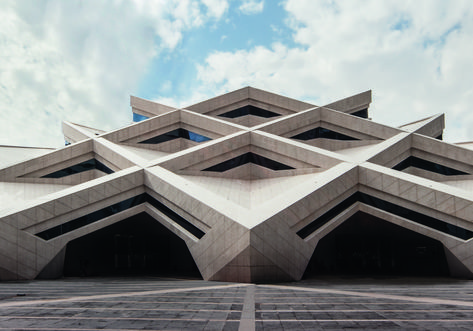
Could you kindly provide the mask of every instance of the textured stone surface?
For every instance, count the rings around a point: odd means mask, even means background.
[[[444,279],[405,279],[314,279],[296,283],[260,285],[155,278],[91,278],[87,279],[68,279],[56,281],[44,281],[0,283],[0,330],[96,330],[101,329],[134,330],[328,330],[338,329],[373,330],[439,329],[466,330],[471,328],[473,308],[472,300],[473,286],[472,282],[460,282]]]
[[[65,122],[63,128],[65,136],[73,144],[57,150],[14,150],[29,159],[21,161],[18,154],[1,162],[0,175],[0,279],[33,279],[54,260],[55,270],[60,270],[60,253],[73,240],[90,234],[141,213],[146,213],[185,242],[203,278],[209,280],[248,282],[271,280],[300,280],[319,241],[359,211],[439,241],[448,253],[451,273],[465,277],[473,276],[472,241],[448,231],[449,227],[459,227],[462,232],[473,231],[473,151],[434,139],[443,131],[443,115],[438,115],[396,128],[380,124],[350,114],[368,108],[372,98],[369,91],[321,107],[253,88],[247,87],[182,109],[162,105],[132,97],[132,111],[151,118],[110,132]],[[415,211],[417,216],[441,222],[439,227],[365,201],[345,201],[355,194],[362,194],[402,209]],[[55,178],[43,176],[76,166],[93,158],[96,168]],[[252,114],[231,118],[219,116],[245,106],[261,108],[262,116]],[[410,157],[423,161],[423,166],[409,165],[397,171],[392,168]],[[150,198],[120,211],[118,204],[145,195]],[[63,232],[47,238],[40,234],[51,229]],[[160,136],[160,143],[142,143]],[[279,116],[264,117],[266,110]],[[294,139],[305,133],[305,138]]]

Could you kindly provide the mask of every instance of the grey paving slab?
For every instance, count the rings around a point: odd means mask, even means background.
[[[66,279],[51,281],[0,282],[0,330],[96,330],[103,329],[126,330],[339,330],[343,329],[370,330],[440,329],[459,330],[470,330],[473,323],[473,281],[457,281],[450,279],[318,279],[296,283],[274,284],[247,284],[154,278],[92,278],[88,279]]]

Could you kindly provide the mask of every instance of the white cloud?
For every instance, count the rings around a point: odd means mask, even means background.
[[[241,6],[240,4],[239,9],[243,14],[247,15],[251,15],[259,13],[263,11],[264,5],[264,0],[259,1],[253,0],[243,0]]]
[[[250,85],[321,104],[372,88],[375,96],[371,114],[375,120],[396,125],[440,112],[447,113],[447,138],[453,141],[473,138],[473,113],[469,110],[473,102],[473,63],[473,3],[469,1],[420,1],[412,2],[367,0],[362,2],[289,0],[284,3],[297,47],[277,43],[269,47],[258,46],[233,52],[212,52],[198,68],[200,81],[192,85],[197,87],[185,100],[169,104],[183,106],[205,99],[218,93]],[[4,120],[0,122],[0,144],[59,146],[62,142],[60,121],[68,120],[109,130],[131,121],[128,96],[134,93],[141,78],[147,71],[151,60],[159,58],[164,50],[173,50],[178,47],[185,33],[223,17],[228,10],[228,2],[215,0],[157,1],[132,0],[101,2],[45,0],[41,1],[0,1],[0,112]],[[164,76],[163,88],[174,88],[176,83],[168,84]]]
[[[214,17],[218,19],[219,19],[225,14],[228,9],[229,6],[228,1],[224,0],[202,0],[202,1],[206,7],[207,6],[209,14]]]
[[[129,96],[137,89],[137,85],[152,59],[160,55],[163,50],[171,50],[178,45],[186,31],[203,25],[209,18],[217,15],[215,11],[209,12],[200,2],[192,0],[160,1],[74,1],[44,0],[40,1],[1,1],[0,6],[0,107],[2,118],[0,125],[0,144],[36,146],[59,146],[63,143],[60,121],[67,120],[105,129],[112,129],[130,122]]]
[[[473,87],[470,80],[473,75],[473,43],[473,3],[469,1],[376,1],[332,1],[288,0],[284,5],[289,14],[288,23],[293,30],[293,38],[300,46],[291,48],[281,44],[275,44],[270,48],[258,46],[251,49],[232,52],[215,52],[208,56],[204,64],[198,67],[199,77],[206,85],[222,92],[249,85],[282,93],[294,97],[304,98],[322,104],[369,89],[373,89],[374,99],[370,112],[374,120],[393,125],[398,125],[444,111],[447,116],[446,139],[453,141],[468,139],[473,140],[473,135],[469,129],[473,127],[473,113],[469,110],[473,102]]]

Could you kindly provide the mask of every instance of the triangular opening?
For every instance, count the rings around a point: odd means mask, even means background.
[[[184,241],[146,213],[141,213],[74,240],[67,244],[64,268],[64,276],[132,276],[143,275],[156,276],[202,278],[194,261]]]
[[[228,123],[184,110],[178,110],[154,117],[144,122],[136,123],[132,126],[111,132],[103,137],[121,146],[137,148],[140,148],[139,154],[143,154],[142,150],[149,150],[167,154],[181,151],[229,134],[238,131],[239,129]],[[150,158],[144,156],[145,160]]]
[[[11,166],[9,172],[10,180],[20,182],[40,184],[46,184],[75,185],[99,178],[134,165],[135,164],[99,141],[87,140],[53,151],[52,152],[18,164]]]
[[[265,109],[264,109],[251,105],[247,105],[224,113],[218,115],[218,116],[228,118],[236,118],[251,115],[259,117],[268,118],[280,116],[282,115]]]
[[[250,163],[255,164],[266,168],[272,170],[276,171],[283,170],[290,170],[294,168],[285,164],[260,155],[252,152],[247,152],[231,159],[225,161],[212,166],[202,170],[203,171],[220,172],[224,172],[238,167]]]
[[[61,178],[81,173],[87,171],[93,170],[97,170],[105,174],[110,174],[114,172],[114,171],[105,165],[101,162],[94,158],[79,163],[48,174],[41,176],[41,178]]]
[[[156,199],[152,196],[146,193],[142,193],[108,206],[71,220],[52,227],[37,233],[35,235],[45,240],[50,240],[88,225],[99,221],[105,218],[127,210],[144,203],[148,203],[171,219],[193,235],[194,236],[199,239],[203,237],[205,233],[181,216],[161,202]]]
[[[181,138],[197,142],[202,142],[207,141],[212,139],[196,133],[182,128],[177,128],[179,129],[172,130],[168,132],[137,142],[140,144],[158,144],[172,140],[176,139]]]
[[[374,157],[367,161],[399,171],[438,182],[449,182],[448,184],[466,180],[470,180],[473,173],[473,167],[470,163],[471,157],[471,152],[458,146],[450,145],[447,153],[444,143],[435,139],[421,135],[415,134],[404,139],[389,147]]]
[[[351,115],[362,118],[367,119],[368,119],[368,108],[364,108],[366,109],[363,109],[356,111],[352,113],[349,114]]]
[[[343,134],[333,130],[328,129],[321,127],[317,127],[303,132],[291,137],[291,139],[304,140],[304,141],[309,140],[321,138],[329,139],[334,140],[358,140],[360,139]]]
[[[430,161],[417,157],[411,155],[393,167],[393,169],[400,171],[406,170],[411,167],[435,173],[446,176],[470,175],[469,173],[449,167]]]
[[[358,212],[320,240],[305,271],[304,278],[309,278],[324,275],[359,276],[449,276],[448,266],[443,246],[439,241],[433,239],[363,212]]]
[[[356,202],[361,202],[364,204],[407,219],[412,222],[425,226],[448,235],[456,237],[463,240],[468,240],[473,238],[473,232],[463,227],[446,222],[441,219],[424,214],[420,212],[382,199],[366,193],[356,192],[342,201],[337,205],[327,211],[298,231],[297,234],[303,239],[307,238],[313,233]]]
[[[199,176],[216,177],[228,179],[249,180],[248,181],[290,176],[296,176],[323,172],[338,163],[339,161],[330,157],[314,152],[309,152],[302,147],[285,148],[288,142],[277,141],[253,132],[245,132],[220,142],[209,143],[210,149],[197,149],[189,153],[180,155],[173,159],[166,160],[158,165],[181,176]]]

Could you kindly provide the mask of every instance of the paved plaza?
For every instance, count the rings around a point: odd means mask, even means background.
[[[127,330],[311,330],[364,329],[447,329],[470,330],[473,323],[473,282],[448,279],[414,279],[400,278],[384,279],[358,278],[314,279],[296,283],[264,284],[229,283],[149,277],[145,278],[76,278],[48,281],[0,282],[0,330],[93,330],[104,329]]]

